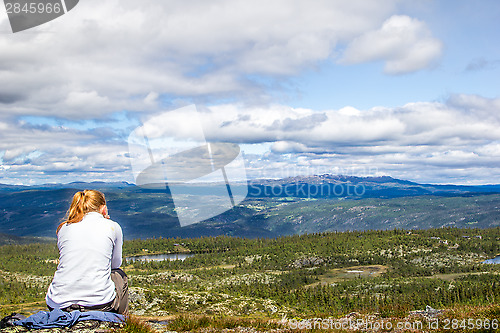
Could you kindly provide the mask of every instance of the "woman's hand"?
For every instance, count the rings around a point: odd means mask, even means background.
[[[100,212],[103,216],[104,218],[109,219],[110,219],[109,213],[108,210],[107,205],[104,205],[100,207]]]

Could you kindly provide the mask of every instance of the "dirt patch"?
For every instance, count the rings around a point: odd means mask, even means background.
[[[340,282],[351,279],[356,278],[368,278],[377,277],[387,272],[388,267],[381,265],[367,265],[365,266],[354,266],[342,268],[338,268],[332,269],[322,275],[318,276],[320,281],[307,286],[308,287],[312,287],[318,285],[325,285]]]

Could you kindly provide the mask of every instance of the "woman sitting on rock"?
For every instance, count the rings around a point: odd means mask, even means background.
[[[57,270],[47,292],[46,299],[47,306],[51,310],[57,308],[67,311],[78,310],[83,311],[96,310],[113,312],[123,314],[128,314],[128,291],[127,276],[120,268],[122,261],[122,253],[123,235],[120,225],[109,218],[108,211],[103,193],[93,190],[86,190],[75,194],[65,220],[57,227],[57,243],[60,255]]]

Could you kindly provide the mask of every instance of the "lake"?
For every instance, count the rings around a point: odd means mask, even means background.
[[[500,255],[494,258],[483,261],[484,264],[500,264]]]
[[[128,260],[134,261],[139,260],[143,261],[148,260],[153,260],[158,261],[167,260],[171,261],[175,260],[179,260],[184,261],[186,258],[194,256],[196,254],[188,253],[173,253],[171,254],[160,254],[144,255],[129,257],[125,258]]]

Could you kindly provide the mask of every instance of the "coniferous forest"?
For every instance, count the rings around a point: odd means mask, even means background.
[[[279,320],[283,318],[340,318],[350,314],[374,316],[378,318],[402,318],[427,308],[456,311],[457,307],[468,315],[475,314],[470,309],[481,309],[478,315],[492,320],[500,318],[500,265],[482,263],[487,259],[493,258],[500,253],[500,228],[473,229],[441,228],[439,229],[336,232],[299,235],[274,238],[249,239],[236,237],[167,238],[127,240],[124,245],[125,260],[123,266],[129,276],[131,312],[140,316],[204,315]],[[5,315],[14,311],[28,312],[43,309],[45,292],[57,266],[58,251],[55,242],[0,246],[0,311]],[[182,253],[191,255],[184,260],[138,260],[133,256],[161,254]]]

